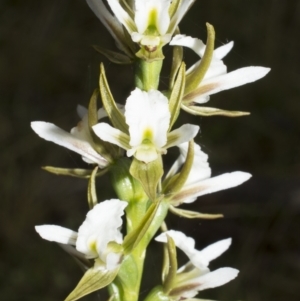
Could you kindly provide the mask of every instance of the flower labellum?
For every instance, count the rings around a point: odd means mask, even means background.
[[[134,156],[139,160],[148,163],[154,161],[161,154],[165,154],[167,148],[189,141],[194,138],[200,128],[194,125],[186,124],[171,132],[168,132],[170,121],[170,114],[168,100],[162,93],[156,90],[151,90],[146,92],[136,88],[127,99],[125,107],[125,120],[129,127],[129,136],[117,129],[105,123],[100,123],[92,127],[95,134],[103,140],[117,145],[127,150],[127,156]]]
[[[207,161],[209,157],[201,150],[200,145],[194,144],[194,160],[192,168],[188,177],[184,185],[178,193],[171,199],[171,203],[176,206],[182,203],[193,203],[199,196],[238,186],[248,180],[252,175],[248,173],[239,171],[223,174],[215,177],[211,177],[211,170]],[[188,143],[179,144],[180,155],[171,168],[166,177],[167,180],[178,172],[185,161],[187,155]]]
[[[48,141],[50,141],[69,149],[81,155],[83,160],[87,163],[92,164],[97,164],[100,168],[104,168],[109,165],[108,161],[97,152],[96,151],[93,146],[93,140],[89,131],[88,124],[88,120],[87,111],[84,107],[78,106],[78,113],[82,119],[76,127],[72,128],[70,133],[66,132],[55,125],[51,123],[40,121],[31,122],[31,126],[34,131],[42,138]],[[104,109],[100,109],[98,112],[98,120],[106,116]]]
[[[192,298],[198,294],[198,292],[205,289],[217,287],[227,283],[237,277],[239,271],[235,269],[227,267],[218,269],[212,272],[209,270],[208,266],[211,261],[218,257],[230,247],[231,239],[225,239],[212,244],[200,251],[195,249],[195,240],[192,238],[179,231],[170,230],[163,233],[156,237],[155,240],[159,242],[167,243],[167,238],[168,236],[172,238],[176,246],[186,254],[190,261],[185,265],[178,269],[175,280],[173,284],[173,287],[169,293],[169,296],[173,297],[177,300]]]
[[[211,63],[203,79],[195,90],[185,95],[184,100],[184,104],[196,103],[201,104],[205,103],[209,100],[209,96],[218,92],[236,87],[259,80],[267,74],[270,70],[270,68],[260,67],[254,66],[241,68],[237,70],[227,73],[227,68],[222,60],[230,51],[233,47],[233,42],[230,42],[214,50]],[[199,39],[183,35],[176,35],[170,43],[170,45],[177,46],[184,46],[189,48],[195,52],[201,59],[189,68],[186,72],[186,76],[192,75],[196,68],[200,63],[206,49],[206,45]]]
[[[123,239],[120,229],[122,225],[122,220],[121,216],[124,214],[124,210],[128,203],[117,199],[111,199],[97,204],[93,209],[88,212],[85,220],[77,232],[59,226],[51,225],[46,225],[36,226],[35,228],[42,238],[59,243],[74,246],[78,252],[79,252],[89,259],[95,259],[95,265],[97,268],[111,270],[115,269],[120,263],[122,255],[121,246]]]

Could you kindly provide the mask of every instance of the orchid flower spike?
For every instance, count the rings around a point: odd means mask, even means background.
[[[111,199],[97,204],[93,209],[88,212],[85,220],[77,232],[59,226],[51,225],[46,225],[36,226],[35,229],[43,239],[56,242],[62,244],[70,245],[75,247],[77,251],[84,255],[88,259],[95,259],[95,267],[101,269],[112,270],[118,267],[122,258],[121,245],[123,241],[122,233],[120,232],[120,228],[122,225],[122,220],[121,216],[124,214],[124,210],[128,203],[117,199]]]
[[[214,50],[210,65],[203,79],[194,90],[185,94],[183,102],[184,105],[189,105],[194,103],[201,104],[205,103],[210,99],[210,95],[217,93],[221,91],[237,87],[249,83],[253,82],[262,78],[270,71],[270,68],[252,66],[241,68],[231,72],[227,73],[227,66],[223,63],[222,59],[230,52],[233,47],[233,42],[230,42]],[[200,58],[200,60],[190,67],[186,72],[186,76],[192,75],[195,70],[199,65],[206,49],[206,45],[199,39],[183,35],[176,35],[170,43],[170,45],[177,46],[182,46],[192,49]],[[190,76],[190,77],[192,81],[192,76]]]
[[[211,177],[211,170],[207,161],[209,157],[201,150],[200,145],[194,144],[194,159],[193,164],[187,179],[184,185],[178,193],[174,195],[170,201],[172,205],[177,206],[183,203],[192,203],[200,196],[211,193],[226,189],[235,187],[248,180],[251,176],[251,174],[245,172],[237,171],[220,175],[219,176]],[[188,143],[179,144],[180,155],[171,168],[166,176],[165,181],[174,176],[180,169],[182,165],[186,160],[187,157]]]
[[[179,231],[170,230],[163,233],[156,237],[155,240],[159,242],[167,243],[168,236],[172,238],[176,246],[186,254],[190,261],[185,265],[178,269],[173,286],[169,294],[169,296],[174,298],[174,300],[179,300],[192,298],[197,295],[199,291],[220,286],[225,284],[234,279],[238,274],[238,270],[228,267],[220,268],[212,272],[208,267],[210,262],[225,252],[229,247],[231,243],[231,239],[225,239],[212,244],[200,251],[195,249],[195,240],[192,238]]]
[[[194,138],[200,127],[190,124],[186,124],[169,133],[170,117],[171,117],[169,109],[168,100],[162,93],[156,90],[151,90],[146,92],[136,88],[127,99],[125,107],[125,120],[129,127],[129,136],[106,123],[100,123],[92,127],[95,134],[103,140],[117,145],[126,150],[128,158],[134,155],[138,160],[148,163],[157,159],[160,154],[165,154],[167,148],[189,141]]]
[[[138,43],[146,48],[150,52],[155,51],[157,47],[162,46],[169,42],[177,26],[189,8],[193,4],[194,0],[173,1],[174,5],[171,0],[136,0],[132,1],[118,0],[106,0],[115,16],[111,15],[102,2],[104,0],[87,0],[87,3],[101,21],[109,30],[117,41],[118,45],[124,45],[124,35],[120,34],[123,25],[131,36],[132,41]]]
[[[51,123],[39,121],[31,122],[31,126],[34,131],[42,138],[48,141],[50,141],[69,149],[81,155],[83,160],[87,163],[92,164],[97,164],[101,168],[105,168],[110,163],[96,151],[93,146],[93,141],[88,125],[88,118],[87,109],[81,106],[77,107],[78,114],[82,119],[76,127],[72,128],[70,133],[66,132],[55,125]],[[106,111],[102,108],[98,110],[98,120],[108,115],[104,112]]]

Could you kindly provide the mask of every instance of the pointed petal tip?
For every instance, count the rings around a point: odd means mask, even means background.
[[[68,244],[75,245],[77,237],[77,232],[71,230],[60,226],[52,225],[41,225],[39,226],[35,226],[35,229],[40,236],[44,239],[50,241],[59,243],[64,244]]]

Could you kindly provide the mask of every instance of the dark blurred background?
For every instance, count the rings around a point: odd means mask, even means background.
[[[253,178],[240,187],[206,196],[186,208],[209,213],[224,213],[226,218],[218,221],[187,220],[169,215],[168,224],[175,229],[183,229],[189,235],[196,238],[198,250],[219,239],[233,237],[233,245],[223,256],[212,263],[213,269],[223,266],[237,267],[241,272],[237,279],[225,286],[203,292],[200,297],[219,300],[276,301],[298,301],[300,297],[300,230],[300,170],[299,157],[300,103],[299,95],[300,85],[299,57],[300,49],[300,0],[197,0],[181,25],[181,32],[206,40],[205,21],[215,25],[218,46],[231,40],[235,41],[235,47],[225,60],[230,70],[252,65],[272,67],[272,71],[267,77],[253,84],[220,93],[211,97],[209,105],[226,109],[250,111],[252,116],[234,119],[219,117],[203,118],[182,114],[182,122],[199,123],[202,129],[196,140],[209,156],[214,175],[236,170],[252,172]],[[115,49],[113,40],[87,6],[84,0],[0,0],[0,139],[1,143],[0,256],[0,300],[45,301],[63,300],[81,278],[81,271],[67,254],[55,244],[42,240],[33,229],[36,224],[56,224],[76,230],[82,222],[88,209],[86,198],[86,180],[54,176],[41,170],[40,166],[85,167],[78,155],[39,138],[30,128],[30,121],[39,120],[52,122],[69,131],[77,123],[76,104],[86,105],[93,90],[97,85],[100,61],[104,62],[111,88],[117,101],[124,102],[133,86],[133,66],[115,66],[93,50],[91,45],[96,44]],[[159,279],[161,245],[151,244],[142,292],[143,297]],[[102,200],[115,196],[108,186],[109,177],[98,178],[98,198]],[[106,295],[93,294],[82,300],[106,300]],[[191,65],[197,57],[187,51],[184,59]],[[167,81],[168,69],[164,68],[162,79],[162,89]],[[171,55],[171,48],[165,47],[165,55]]]

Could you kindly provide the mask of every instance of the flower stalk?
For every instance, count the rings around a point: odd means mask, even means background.
[[[110,296],[109,301],[141,301],[140,290],[144,272],[144,267],[149,243],[154,237],[156,242],[163,244],[164,252],[161,282],[151,289],[144,301],[166,301],[199,300],[195,298],[202,290],[220,286],[234,279],[238,274],[238,269],[227,267],[210,271],[209,263],[228,249],[231,243],[231,238],[221,240],[199,251],[195,247],[195,240],[180,231],[167,230],[166,217],[169,211],[181,217],[188,218],[214,219],[223,217],[222,213],[208,213],[196,212],[180,208],[183,203],[188,204],[207,194],[241,185],[251,177],[249,173],[238,171],[213,176],[208,161],[208,157],[197,143],[199,126],[187,123],[179,125],[181,109],[193,115],[209,116],[220,115],[231,117],[243,116],[249,113],[201,106],[212,94],[258,80],[267,74],[270,69],[262,67],[245,67],[229,73],[223,59],[233,47],[233,41],[215,49],[215,31],[213,26],[207,23],[207,37],[206,46],[201,40],[180,34],[179,23],[194,1],[190,0],[86,0],[89,6],[114,38],[120,53],[97,46],[95,48],[114,63],[123,64],[135,63],[134,87],[129,95],[124,96],[125,105],[116,102],[110,87],[111,80],[106,77],[104,65],[100,66],[99,88],[94,90],[87,109],[79,105],[77,110],[81,121],[68,132],[51,123],[39,121],[32,122],[31,127],[41,138],[55,143],[79,154],[85,163],[91,165],[83,169],[45,166],[46,171],[56,174],[87,179],[87,200],[90,209],[77,231],[54,225],[36,226],[36,231],[44,239],[58,243],[78,262],[84,273],[74,290],[66,297],[65,301],[74,301],[100,289],[107,288]],[[174,47],[168,91],[160,91],[160,77],[164,59],[163,48],[168,43]],[[97,195],[97,180],[108,175],[115,194],[110,200],[102,200],[101,195]],[[201,59],[187,69],[183,57],[183,47],[192,49]],[[179,155],[170,168],[165,165],[170,147],[177,147]],[[181,249],[189,259],[186,264],[178,269],[177,248]],[[100,98],[102,107],[98,103]]]

